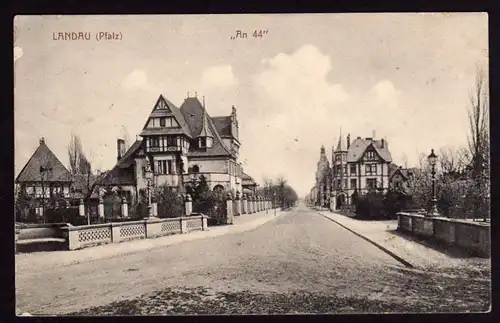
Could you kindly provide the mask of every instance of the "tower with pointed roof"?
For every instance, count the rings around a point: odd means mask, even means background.
[[[316,203],[320,206],[327,206],[329,200],[328,198],[330,190],[330,175],[329,177],[330,165],[326,153],[324,145],[322,145],[320,151],[320,157],[317,164],[316,177],[316,183],[315,187],[316,187],[317,198]]]

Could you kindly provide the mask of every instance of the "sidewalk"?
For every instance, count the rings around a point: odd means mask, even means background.
[[[457,258],[425,246],[415,241],[408,240],[396,234],[397,224],[397,220],[371,221],[366,221],[354,219],[340,214],[322,210],[318,213],[351,230],[380,246],[417,268],[423,269],[433,267],[451,267],[467,265],[477,262],[486,262],[487,260],[468,258]]]
[[[269,211],[269,213],[263,212],[238,216],[234,217],[234,224],[232,225],[210,227],[205,231],[196,231],[185,234],[179,234],[149,239],[136,240],[119,243],[113,243],[71,251],[58,251],[40,252],[21,254],[16,254],[15,261],[16,271],[19,272],[32,268],[36,268],[36,270],[49,270],[52,268],[70,265],[104,258],[108,258],[130,254],[155,248],[168,246],[187,241],[219,236],[227,234],[238,233],[252,230],[268,222],[273,220],[286,213],[282,211],[277,210],[275,218],[274,212]]]

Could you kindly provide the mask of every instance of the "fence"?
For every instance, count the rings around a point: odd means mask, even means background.
[[[195,216],[175,218],[159,219],[152,219],[136,221],[90,225],[74,227],[66,227],[62,228],[63,234],[67,240],[68,250],[73,250],[101,244],[114,243],[138,239],[152,238],[156,237],[207,229],[207,217],[203,215],[195,215]]]
[[[399,212],[398,215],[398,230],[422,237],[437,241],[449,245],[454,245],[469,252],[485,257],[490,257],[491,242],[490,240],[491,232],[489,223],[479,223],[461,220],[436,217],[429,217],[422,215]]]

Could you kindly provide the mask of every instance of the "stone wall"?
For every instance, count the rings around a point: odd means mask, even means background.
[[[490,257],[491,245],[491,231],[489,223],[482,223],[438,217],[428,217],[423,215],[400,212],[398,215],[398,230],[407,233],[425,238],[449,245],[454,245],[464,250],[483,257]]]

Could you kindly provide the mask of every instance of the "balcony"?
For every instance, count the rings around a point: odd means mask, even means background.
[[[146,147],[146,152],[149,153],[168,152],[180,152],[184,154],[187,154],[187,148],[182,147],[178,146],[169,146],[167,147]]]
[[[165,185],[174,187],[179,185],[180,179],[180,175],[176,174],[169,174],[165,175],[156,175],[155,178],[155,184],[159,186],[161,185]]]
[[[186,183],[195,180],[199,180],[199,178],[203,175],[208,183],[213,181],[216,182],[230,182],[230,176],[229,174],[221,173],[192,173],[190,174],[186,174],[182,177],[184,177],[184,183]]]

